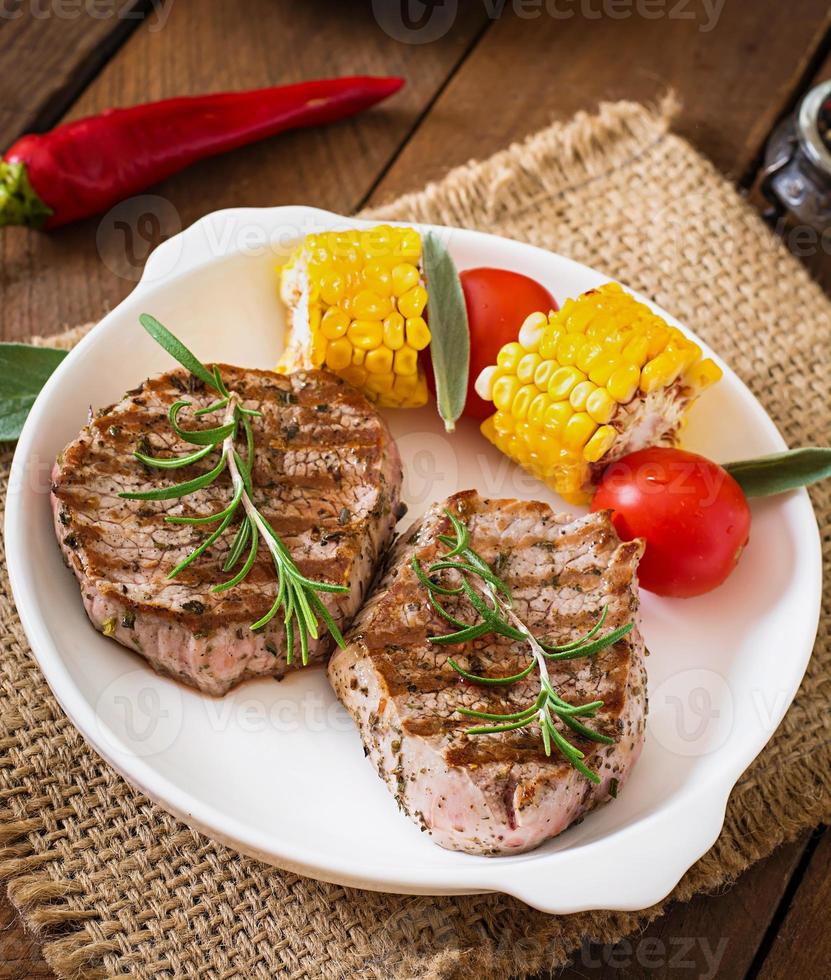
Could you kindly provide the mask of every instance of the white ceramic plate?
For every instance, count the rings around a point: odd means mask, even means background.
[[[27,422],[14,459],[5,525],[6,547],[14,594],[31,646],[56,697],[90,743],[132,783],[188,823],[234,847],[284,868],[342,884],[406,893],[508,892],[543,910],[562,913],[592,908],[639,909],[660,900],[717,838],[730,789],[776,728],[795,693],[810,655],[818,619],[821,573],[818,532],[805,491],[753,504],[753,534],[747,553],[726,585],[701,599],[669,602],[644,593],[642,625],[648,648],[650,712],[646,750],[619,799],[534,852],[515,857],[481,858],[441,850],[404,817],[366,760],[351,720],[335,700],[321,670],[309,669],[279,684],[269,679],[248,682],[218,701],[156,675],[140,658],[96,633],[85,618],[75,579],[62,564],[49,513],[49,473],[56,454],[82,427],[90,405],[104,406],[153,373],[171,368],[171,360],[138,327],[138,313],[151,311],[202,357],[261,367],[273,366],[281,349],[283,316],[276,292],[275,268],[299,236],[311,230],[359,224],[323,211],[295,207],[264,210],[229,210],[206,217],[152,254],[140,285],[69,355],[43,390]],[[458,489],[474,486],[490,496],[538,497],[562,507],[560,500],[501,456],[465,421],[453,438],[445,435],[433,408],[388,414],[405,463],[404,497],[414,518],[432,501]],[[726,377],[695,406],[685,445],[721,461],[779,450],[785,445],[764,410],[724,364]],[[522,271],[543,282],[561,302],[607,278],[563,257],[508,240],[463,230],[438,229],[460,268],[487,264]]]

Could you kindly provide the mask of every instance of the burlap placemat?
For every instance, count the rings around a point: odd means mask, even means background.
[[[128,786],[91,751],[60,711],[31,657],[13,607],[4,568],[0,582],[3,657],[0,666],[0,872],[28,925],[45,933],[45,956],[61,976],[119,976],[464,978],[505,977],[560,965],[586,935],[609,943],[645,924],[662,906],[636,914],[599,912],[563,917],[545,916],[501,895],[457,898],[396,897],[341,888],[282,873],[235,854],[192,831]],[[654,298],[714,345],[752,388],[792,444],[828,444],[831,365],[831,318],[828,300],[724,179],[684,141],[668,133],[668,113],[621,102],[551,128],[485,162],[458,169],[439,184],[382,208],[377,214],[485,229],[550,248],[597,267]],[[722,835],[712,850],[685,876],[672,897],[681,900],[729,881],[784,840],[831,816],[829,592],[827,588],[825,615],[811,666],[797,698],[775,737],[734,789]],[[828,556],[829,488],[813,491]],[[8,471],[8,454],[2,460],[3,481]]]

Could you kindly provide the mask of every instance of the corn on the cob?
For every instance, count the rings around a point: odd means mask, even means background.
[[[277,367],[280,372],[326,367],[364,391],[369,398],[383,407],[419,407],[427,402],[426,380],[418,362],[418,352],[429,345],[431,336],[423,315],[428,298],[420,270],[421,244],[419,232],[410,228],[379,226],[371,229],[309,234],[281,270],[281,295],[289,310],[289,332],[285,351]]]
[[[497,447],[572,503],[584,503],[601,468],[625,454],[648,445],[674,445],[689,405],[701,391],[721,378],[721,370],[711,359],[703,359],[698,346],[613,282],[566,302],[559,312],[531,314],[523,323],[517,341],[503,346],[494,365],[484,369],[475,383],[479,396],[494,403],[496,412],[482,423],[482,433]]]

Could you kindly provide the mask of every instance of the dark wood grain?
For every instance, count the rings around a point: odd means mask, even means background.
[[[831,929],[829,925],[829,910],[831,906],[831,832],[826,831],[821,838],[797,890],[775,935],[759,971],[759,980],[779,980],[786,977],[803,978],[827,977],[831,971]]]
[[[328,127],[288,134],[200,164],[118,209],[117,216],[91,220],[47,235],[9,228],[0,240],[0,335],[5,339],[52,332],[102,314],[132,290],[151,247],[210,211],[232,206],[261,206],[300,202],[344,212],[354,209],[389,162],[485,23],[484,8],[471,4],[462,11],[452,30],[438,42],[419,46],[399,43],[380,30],[367,3],[345,4],[329,0],[298,4],[285,0],[246,0],[245,13],[225,0],[176,0],[161,31],[143,23],[72,108],[71,118],[115,105],[126,105],[167,96],[252,87],[344,74],[398,74],[407,78],[407,86],[390,101],[358,117]]]
[[[0,147],[6,148],[22,133],[51,126],[134,28],[146,19],[151,23],[160,23],[159,3],[123,0],[101,0],[94,5],[63,0],[39,0],[35,2],[3,1],[0,5],[0,73],[3,95],[0,101]]]
[[[606,99],[656,100],[670,87],[678,93],[683,105],[675,128],[730,176],[739,178],[754,161],[768,133],[810,65],[831,21],[831,11],[825,0],[803,0],[798,4],[726,3],[713,30],[705,31],[706,21],[668,18],[588,19],[578,16],[563,21],[544,14],[529,20],[507,13],[494,23],[446,89],[373,194],[372,202],[379,203],[436,178],[473,155],[484,157],[556,119],[565,119]],[[578,4],[559,4],[559,8],[580,9]]]
[[[746,976],[773,917],[780,898],[798,865],[806,843],[804,838],[784,846],[767,859],[753,866],[731,887],[716,895],[699,895],[687,904],[675,904],[662,916],[640,933],[614,945],[585,944],[577,954],[572,966],[557,974],[558,980],[617,980],[647,976],[654,980],[688,977],[692,980],[741,980]]]
[[[0,899],[0,980],[52,980],[54,974],[41,955],[39,941],[32,935],[24,930],[19,918],[7,898],[3,888]]]

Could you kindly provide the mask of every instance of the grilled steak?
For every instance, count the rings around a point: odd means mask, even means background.
[[[480,723],[455,713],[458,706],[498,713],[515,712],[533,703],[540,692],[538,672],[510,686],[483,686],[465,680],[446,663],[450,656],[470,673],[509,677],[528,665],[528,646],[492,634],[453,647],[428,643],[428,637],[454,630],[434,611],[411,565],[415,553],[426,568],[448,549],[437,541],[437,534],[454,534],[443,509],[456,513],[468,526],[472,546],[512,588],[515,611],[536,636],[558,643],[574,641],[592,627],[608,604],[603,634],[634,620],[638,606],[636,568],[643,550],[640,541],[621,543],[606,512],[575,519],[554,513],[545,503],[482,499],[475,491],[465,491],[434,507],[393,549],[387,570],[356,618],[347,637],[347,649],[335,651],[327,669],[335,690],[358,724],[367,754],[404,811],[443,847],[479,854],[519,853],[558,834],[593,807],[615,795],[636,761],[642,747],[646,709],[645,648],[637,627],[616,644],[591,658],[548,663],[551,682],[569,702],[605,701],[590,726],[616,740],[609,746],[582,739],[566,728],[563,733],[586,754],[585,763],[601,777],[600,785],[591,783],[554,750],[547,758],[537,726],[499,734],[465,735],[466,729]],[[477,618],[465,599],[442,596],[446,609],[468,623]]]
[[[195,447],[179,441],[170,429],[166,411],[174,400],[185,398],[196,408],[210,404],[216,395],[179,369],[147,381],[115,405],[98,413],[59,457],[53,473],[52,499],[57,533],[66,560],[78,578],[86,610],[95,627],[142,655],[157,669],[209,693],[220,695],[246,677],[283,674],[286,669],[284,632],[279,613],[264,630],[253,633],[249,626],[267,612],[275,598],[276,572],[265,546],[246,580],[229,591],[214,595],[209,588],[231,576],[222,570],[237,526],[233,525],[215,545],[171,581],[166,575],[209,533],[202,527],[165,524],[164,515],[203,516],[222,510],[230,501],[230,478],[224,473],[212,486],[182,499],[157,502],[126,500],[117,495],[122,491],[143,491],[188,480],[210,469],[214,456],[181,470],[148,470],[131,455],[138,448],[150,456],[181,455]],[[346,626],[361,603],[380,556],[389,544],[398,514],[401,474],[399,454],[384,421],[358,391],[325,370],[281,376],[271,372],[220,366],[225,383],[242,397],[244,406],[261,410],[264,417],[252,419],[255,439],[254,502],[286,544],[303,575],[350,586],[348,593],[320,595],[340,627]],[[319,641],[310,641],[311,658],[324,658],[333,642],[323,626]],[[221,425],[221,413],[211,413],[201,420],[202,427]],[[181,424],[197,429],[187,408]]]

